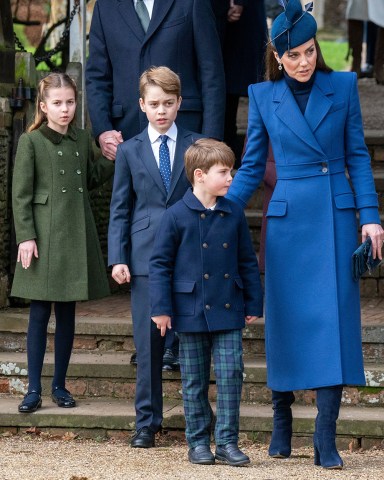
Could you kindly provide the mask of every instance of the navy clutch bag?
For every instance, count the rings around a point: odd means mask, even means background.
[[[367,271],[371,274],[371,273],[381,262],[379,258],[373,259],[372,254],[372,242],[370,237],[367,237],[366,241],[360,245],[352,255],[352,272],[354,280],[358,281],[361,276]]]

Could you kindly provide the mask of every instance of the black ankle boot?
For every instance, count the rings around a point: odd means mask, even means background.
[[[269,448],[269,456],[276,458],[286,458],[290,456],[291,452],[292,424],[292,416],[291,405],[294,403],[295,399],[293,392],[284,392],[272,391],[272,401],[274,413],[273,424],[273,429],[271,441]]]

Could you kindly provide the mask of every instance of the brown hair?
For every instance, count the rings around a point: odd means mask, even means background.
[[[276,50],[270,42],[267,47],[266,55],[265,59],[266,71],[265,79],[268,80],[275,81],[280,79],[284,76],[283,71],[278,69],[278,63],[275,58],[274,53]],[[317,54],[316,66],[316,70],[327,72],[331,72],[332,70],[325,62],[324,58],[322,54],[320,46],[316,38],[314,38],[314,41]]]
[[[68,87],[73,89],[76,102],[77,100],[77,87],[75,82],[67,74],[63,73],[50,73],[39,82],[37,95],[35,103],[35,115],[33,121],[26,131],[30,132],[39,128],[46,119],[45,113],[41,110],[40,103],[41,102],[45,103],[47,98],[49,95],[49,90],[53,88],[57,88]],[[71,124],[75,122],[75,115],[70,123]]]
[[[170,94],[174,94],[179,98],[181,94],[181,84],[179,76],[177,74],[167,67],[163,66],[158,67],[152,66],[143,72],[140,78],[139,85],[140,95],[141,99],[145,97],[146,89],[149,86],[157,86],[161,88],[165,93]]]
[[[206,173],[213,165],[220,164],[232,168],[235,162],[235,156],[230,147],[223,142],[209,138],[202,138],[193,143],[186,151],[184,157],[186,175],[191,184],[194,185],[194,173],[196,169],[200,169]]]

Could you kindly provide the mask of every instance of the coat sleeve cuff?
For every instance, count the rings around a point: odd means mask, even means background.
[[[377,208],[375,207],[367,207],[359,209],[359,214],[360,226],[361,226],[368,224],[381,224],[380,216]]]

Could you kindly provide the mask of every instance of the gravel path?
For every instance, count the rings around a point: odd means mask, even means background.
[[[297,480],[336,479],[383,480],[384,464],[384,449],[376,449],[360,452],[341,451],[345,466],[343,471],[330,471],[313,466],[313,452],[311,448],[302,448],[295,450],[293,456],[286,460],[275,460],[268,457],[267,447],[251,444],[244,444],[243,449],[251,458],[252,462],[249,466],[240,468],[229,467],[219,463],[213,466],[200,466],[190,464],[187,460],[187,448],[184,442],[146,450],[130,448],[126,442],[116,441],[101,442],[74,439],[62,440],[23,435],[11,437],[0,437],[0,480],[18,480],[22,479],[41,480],[136,480],[140,479],[151,480],[218,480],[239,479],[266,480],[293,479]]]

